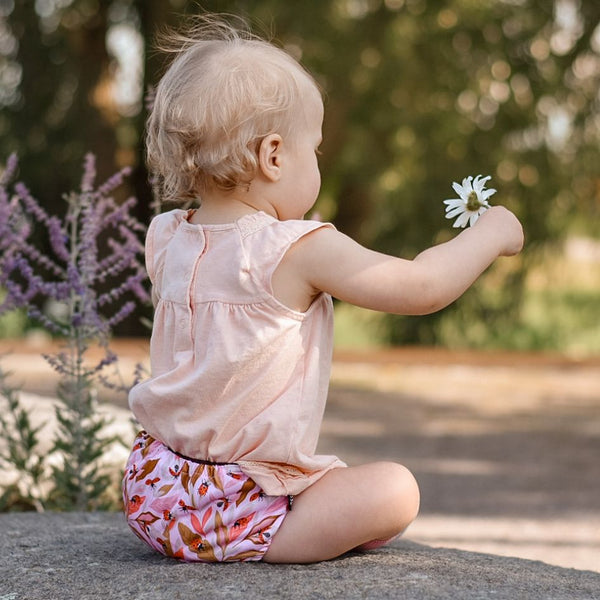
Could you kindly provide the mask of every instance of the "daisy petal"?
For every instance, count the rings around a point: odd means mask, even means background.
[[[453,225],[454,228],[464,228],[469,220],[470,214],[472,213],[466,212],[461,213],[456,220]]]
[[[475,224],[479,217],[480,216],[479,213],[472,213],[469,219],[469,225],[472,226]]]
[[[473,188],[477,191],[481,191],[485,185],[486,182],[491,179],[491,176],[482,177],[481,175],[477,175],[473,183]]]
[[[461,185],[456,182],[452,182],[452,186],[454,190],[461,198],[466,197],[467,194],[468,196],[468,193]],[[464,184],[464,179],[463,182]]]
[[[442,201],[449,206],[447,207],[450,208],[457,206],[465,204],[463,199],[458,198],[460,199],[449,199]]]
[[[457,207],[451,209],[446,212],[446,218],[451,219],[460,214],[466,211],[464,206],[465,205]]]

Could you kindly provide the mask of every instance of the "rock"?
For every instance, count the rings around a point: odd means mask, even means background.
[[[128,528],[122,515],[117,513],[12,513],[0,515],[3,542],[0,548],[0,600],[36,600],[40,599],[87,600],[102,598],[117,600],[257,599],[395,599],[446,599],[473,600],[486,598],[513,600],[543,599],[562,600],[600,599],[600,573],[555,567],[541,562],[420,545],[406,540],[399,540],[388,547],[364,554],[352,553],[332,561],[307,565],[272,565],[261,563],[240,563],[216,565],[186,564],[162,557],[145,546]]]

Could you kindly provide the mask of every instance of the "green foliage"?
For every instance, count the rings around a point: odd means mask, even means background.
[[[523,305],[521,318],[514,328],[518,343],[513,343],[513,347],[521,349],[550,350],[568,353],[577,356],[596,355],[600,354],[600,323],[598,319],[598,306],[600,306],[600,290],[571,290],[557,289],[545,291],[533,291],[526,295]],[[503,339],[499,338],[498,345],[503,344]]]
[[[600,351],[600,331],[597,316],[600,293],[587,290],[526,290],[519,312],[506,318],[492,318],[484,325],[480,322],[469,319],[468,308],[450,318],[442,319],[439,324],[439,337],[445,346],[459,348],[504,349],[522,351],[554,351],[578,357],[597,355]]]
[[[99,468],[99,461],[106,449],[120,440],[116,437],[109,437],[103,434],[109,424],[108,420],[98,415],[95,399],[95,369],[83,367],[85,348],[73,344],[71,356],[66,364],[72,367],[71,371],[65,370],[58,387],[57,394],[60,401],[55,410],[58,425],[58,429],[52,450],[57,451],[65,458],[62,464],[52,468],[54,488],[50,495],[52,503],[56,508],[63,510],[95,510],[109,507],[106,492],[111,483],[111,477]]]
[[[324,92],[326,106],[322,163],[323,187],[317,210],[346,233],[379,250],[408,257],[451,236],[450,223],[443,218],[442,200],[453,196],[451,182],[479,173],[492,175],[498,193],[492,200],[513,209],[524,223],[527,239],[526,254],[542,245],[555,244],[572,229],[596,237],[600,197],[597,166],[600,162],[598,89],[600,81],[599,1],[540,0],[475,2],[471,0],[321,0],[317,2],[283,2],[276,0],[115,0],[106,4],[74,0],[56,5],[50,15],[37,14],[33,3],[16,3],[4,18],[16,42],[3,44],[9,49],[0,61],[22,67],[22,77],[0,111],[0,153],[20,149],[25,173],[46,207],[56,200],[61,174],[73,173],[81,151],[92,137],[103,170],[112,170],[115,160],[137,165],[133,181],[142,206],[150,207],[151,199],[143,167],[142,131],[145,114],[140,96],[138,112],[120,110],[106,95],[119,62],[106,48],[107,33],[126,26],[144,38],[144,86],[154,85],[163,69],[163,58],[151,51],[153,35],[166,24],[176,24],[184,15],[202,10],[246,16],[259,33],[265,33],[296,56],[315,74]],[[523,274],[509,277],[502,285],[512,302],[500,302],[480,290],[461,306],[469,306],[469,319],[485,327],[490,310],[501,310],[504,321],[519,308],[511,305],[523,296],[520,286],[533,261],[522,262]],[[440,320],[461,319],[459,307],[448,314],[419,319],[410,324],[394,318],[387,324],[396,343],[440,342]]]
[[[59,386],[58,396],[60,401],[55,407],[58,429],[52,446],[48,451],[42,448],[39,434],[44,424],[33,426],[30,412],[20,403],[18,390],[8,385],[6,373],[0,368],[0,402],[5,403],[0,414],[0,436],[2,443],[0,454],[0,464],[14,473],[14,482],[2,482],[2,492],[0,496],[0,512],[19,510],[93,510],[113,508],[111,489],[113,484],[112,477],[99,466],[99,460],[108,447],[121,441],[115,436],[107,436],[103,433],[110,422],[97,414],[97,404],[92,396],[95,386],[89,369],[63,378]],[[54,459],[51,464],[49,457]]]
[[[7,373],[0,367],[0,396],[6,404],[0,410],[0,437],[3,441],[3,445],[0,450],[0,465],[16,470],[17,476],[16,481],[8,485],[4,484],[4,488],[0,497],[0,512],[13,509],[44,511],[44,493],[41,488],[45,482],[46,466],[45,462],[46,456],[39,449],[40,440],[38,434],[42,426],[34,427],[31,422],[30,415],[20,404],[17,391],[7,384]]]
[[[22,336],[27,326],[27,316],[25,310],[16,310],[0,316],[0,338],[17,338]],[[5,298],[0,298],[1,303]]]
[[[435,324],[435,339],[444,347],[458,349],[533,351],[555,352],[578,358],[600,355],[600,324],[597,319],[600,291],[581,289],[525,289],[519,311],[502,313],[499,306],[491,310],[487,323],[471,318],[472,305],[481,303],[476,294],[474,298],[467,297],[455,313],[445,313]],[[393,329],[388,327],[389,321],[384,315],[340,304],[336,307],[335,342],[339,348],[356,348],[381,347],[390,343],[389,335],[400,335],[404,338],[409,336],[405,329],[419,324],[420,318],[397,317],[398,321]],[[490,303],[498,302],[496,293],[487,289],[486,294],[493,298]]]

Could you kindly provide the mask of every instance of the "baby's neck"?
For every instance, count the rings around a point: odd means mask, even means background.
[[[270,206],[262,206],[260,202],[255,201],[251,194],[244,191],[235,191],[230,193],[217,192],[206,194],[202,199],[200,203],[200,207],[193,213],[189,219],[191,223],[202,224],[218,224],[234,222],[241,217],[261,211],[271,214]]]

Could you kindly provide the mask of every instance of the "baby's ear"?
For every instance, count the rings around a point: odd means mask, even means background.
[[[270,134],[261,141],[258,152],[258,164],[260,172],[269,180],[274,182],[279,180],[281,176],[281,161],[282,139],[280,135],[276,134]]]

